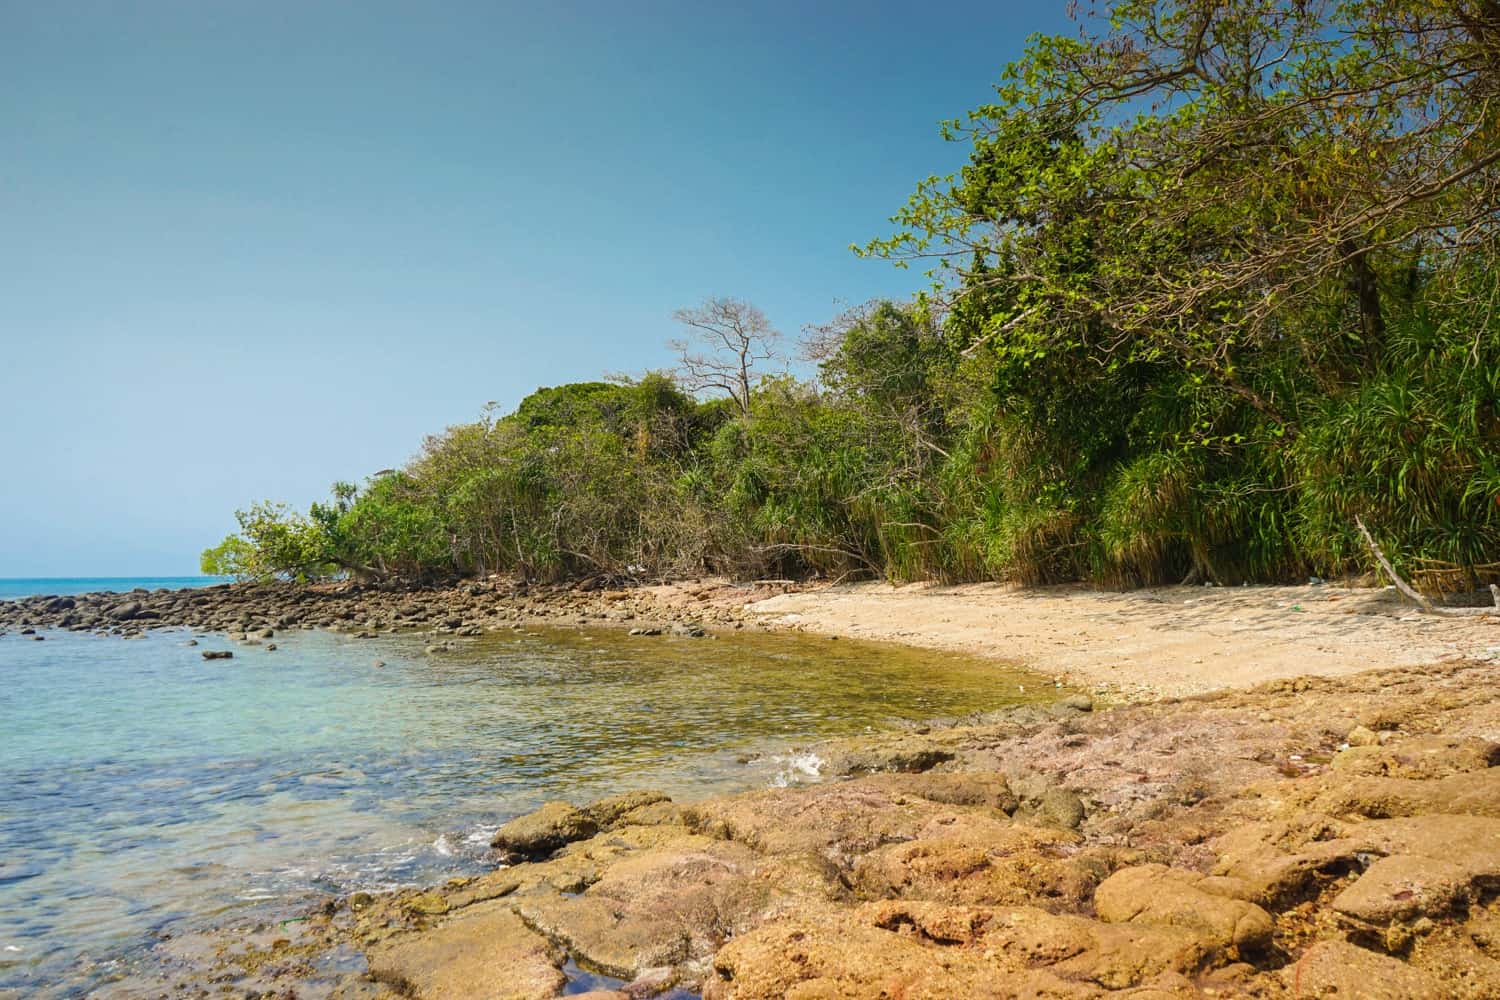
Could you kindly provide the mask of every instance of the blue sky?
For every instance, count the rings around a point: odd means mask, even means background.
[[[880,234],[919,178],[958,166],[963,150],[940,141],[935,123],[978,105],[1030,32],[1071,30],[1057,3],[681,3],[81,2],[0,1],[0,456],[0,576],[193,573],[199,551],[233,529],[233,509],[264,497],[304,506],[334,482],[404,462],[427,434],[475,417],[488,399],[509,408],[535,387],[667,366],[672,310],[716,294],[752,299],[789,335],[855,301],[913,292],[920,277],[850,255],[848,245]]]

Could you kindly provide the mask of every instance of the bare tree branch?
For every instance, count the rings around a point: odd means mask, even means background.
[[[699,392],[710,390],[722,392],[734,400],[742,415],[748,416],[757,363],[783,360],[778,346],[783,335],[772,326],[762,311],[747,301],[731,298],[709,298],[698,307],[678,309],[673,315],[675,320],[688,329],[689,337],[670,340],[667,345],[679,354],[677,370],[682,384],[691,391]]]

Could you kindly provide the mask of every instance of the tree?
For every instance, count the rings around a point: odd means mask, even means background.
[[[219,545],[203,550],[200,559],[200,572],[209,576],[229,576],[242,581],[256,578],[259,574],[256,567],[256,552],[253,546],[239,535],[230,534]]]
[[[782,334],[773,327],[760,309],[742,299],[709,298],[698,307],[678,309],[673,318],[691,331],[689,337],[670,340],[667,344],[679,354],[678,370],[681,384],[690,391],[718,390],[724,392],[734,401],[742,416],[749,416],[753,373],[757,363],[782,360],[778,347]]]
[[[290,509],[286,505],[263,501],[235,513],[240,529],[238,534],[227,536],[219,545],[203,551],[199,567],[208,575],[232,575],[241,579],[267,580],[278,576],[298,580],[322,579],[335,576],[344,568],[331,550],[330,539],[323,525]]]
[[[1500,4],[1493,0],[1116,0],[1084,22],[1079,37],[1039,37],[997,88],[997,100],[948,125],[948,138],[972,142],[971,164],[958,175],[929,178],[896,219],[902,231],[864,250],[901,261],[932,260],[950,298],[982,293],[1001,299],[984,332],[1034,354],[1088,340],[1108,360],[1171,360],[1286,424],[1292,417],[1242,369],[1245,352],[1305,337],[1295,346],[1314,360],[1352,340],[1365,367],[1377,360],[1392,302],[1433,270],[1464,255],[1492,252],[1500,230]],[[1353,324],[1323,323],[1298,330],[1285,322],[1288,310],[1325,302],[1335,290]]]

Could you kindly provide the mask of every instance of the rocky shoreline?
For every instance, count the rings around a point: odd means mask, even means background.
[[[713,582],[676,585],[666,597],[648,588],[609,589],[590,581],[568,586],[537,586],[506,580],[463,583],[452,587],[412,589],[355,585],[303,586],[289,583],[228,584],[192,589],[94,593],[65,596],[41,595],[0,602],[0,637],[9,634],[41,639],[41,630],[56,629],[133,638],[157,628],[180,627],[225,633],[234,639],[252,642],[274,638],[276,630],[317,628],[367,637],[390,633],[422,631],[441,639],[541,624],[622,627],[647,636],[667,631],[703,637],[709,629],[744,628],[748,618],[736,609],[744,603],[787,592],[790,583],[735,585]]]
[[[1285,678],[1251,688],[1097,708],[1085,697],[816,745],[823,782],[677,804],[647,789],[591,803],[552,803],[501,828],[493,846],[505,868],[421,890],[331,898],[298,918],[163,941],[154,971],[100,995],[377,998],[704,998],[708,1000],[1014,997],[1500,998],[1500,662],[1466,659],[1345,676]],[[484,583],[430,593],[274,588],[120,595],[55,604],[41,598],[0,606],[0,629],[79,628],[124,635],[168,625],[227,631],[255,642],[257,631],[316,626],[369,635],[417,628],[453,635],[545,621],[650,630],[744,627],[746,594],[714,585],[672,591],[527,591]]]
[[[806,787],[760,790],[681,806],[647,790],[585,804],[553,803],[500,829],[494,844],[512,865],[424,890],[333,899],[294,926],[225,934],[215,942],[212,969],[162,984],[167,995],[546,1000],[567,993],[607,1000],[700,996],[707,1000],[1014,997],[1484,998],[1500,996],[1500,708],[1494,696],[1500,665],[1466,662],[1340,678],[1280,681],[1254,689],[1088,711],[1084,702],[998,714],[978,725],[934,726],[819,745],[827,781]]]

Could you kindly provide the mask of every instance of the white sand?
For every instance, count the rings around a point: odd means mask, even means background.
[[[1117,593],[1075,588],[1022,589],[996,584],[953,586],[866,583],[792,592],[745,605],[746,614],[778,627],[966,652],[1011,661],[1068,681],[1126,697],[1178,696],[1302,675],[1337,675],[1471,657],[1500,656],[1500,616],[1449,618],[1420,613],[1402,604],[1393,591],[1329,586],[1215,588],[1175,587]]]

